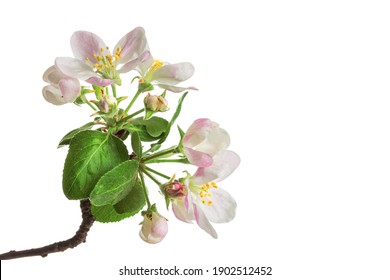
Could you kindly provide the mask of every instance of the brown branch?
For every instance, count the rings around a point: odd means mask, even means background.
[[[40,248],[36,248],[27,250],[17,251],[13,250],[7,253],[0,254],[0,260],[6,260],[27,257],[38,256],[45,257],[49,254],[58,252],[62,252],[70,248],[74,248],[82,243],[86,242],[87,235],[95,220],[94,216],[91,213],[91,206],[90,202],[87,198],[86,200],[80,200],[80,206],[82,214],[82,222],[78,230],[75,235],[71,238],[67,240],[54,243]]]

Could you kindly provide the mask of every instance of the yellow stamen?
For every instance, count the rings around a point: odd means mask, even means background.
[[[149,72],[151,73],[155,72],[155,71],[163,66],[163,62],[162,62],[158,60],[154,60],[154,62],[152,66],[150,67]]]
[[[198,189],[200,189],[199,194],[200,198],[202,198],[201,202],[204,204],[206,204],[209,206],[213,205],[213,201],[210,199],[213,195],[209,191],[210,188],[218,188],[217,184],[214,182],[210,182],[212,183],[207,183],[203,185]]]

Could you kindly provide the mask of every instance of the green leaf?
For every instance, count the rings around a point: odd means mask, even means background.
[[[82,199],[87,198],[102,175],[128,159],[128,152],[126,147],[121,140],[113,136],[101,132],[88,130],[80,132],[74,136],[70,144],[69,151],[65,162],[63,174],[63,189],[64,193],[68,199]]]
[[[102,206],[100,207],[92,205],[91,208],[92,215],[95,217],[96,221],[103,223],[116,222],[117,222],[133,215],[130,213],[122,213],[124,214],[117,213],[113,206],[111,205]]]
[[[134,185],[138,170],[138,162],[134,160],[129,160],[120,164],[109,171],[100,178],[90,195],[90,199],[92,204],[96,206],[112,205],[116,203],[122,199],[130,192]]]
[[[69,144],[74,136],[80,132],[83,131],[91,129],[94,125],[94,122],[90,122],[78,128],[71,131],[64,136],[61,140],[57,148],[60,148],[65,146]]]
[[[137,159],[140,160],[142,156],[142,144],[138,133],[137,132],[133,132],[131,135],[131,144],[133,151],[137,156]]]
[[[143,190],[139,181],[137,181],[133,188],[127,196],[122,200],[118,203],[114,205],[114,209],[118,212],[117,213],[129,214],[132,216],[139,212],[145,205],[146,203],[145,196],[143,192]]]
[[[137,127],[139,131],[139,134],[141,141],[145,141],[148,142],[157,140],[163,135],[166,130],[168,126],[168,121],[162,118],[158,117],[153,117],[149,119],[145,120],[142,117],[134,119],[131,123],[131,126],[127,128],[129,129],[133,129],[131,127],[136,127]]]
[[[188,93],[189,92],[185,92],[180,98],[175,112],[165,131],[163,137],[159,140],[157,144],[161,144],[165,141],[169,134],[172,126],[173,125],[180,114],[183,102]]]

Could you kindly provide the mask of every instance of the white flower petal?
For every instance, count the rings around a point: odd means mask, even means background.
[[[153,212],[151,216],[149,216],[145,215],[144,220],[142,223],[142,227],[139,233],[141,239],[148,243],[153,244],[157,243],[163,240],[165,237],[168,231],[168,224],[166,219],[158,213],[154,212]]]
[[[68,78],[62,78],[59,82],[59,87],[61,91],[63,97],[66,102],[69,103],[74,102],[80,95],[80,84],[78,80],[76,79],[71,78],[67,77]]]
[[[135,69],[144,63],[144,62],[148,61],[151,55],[149,51],[148,51],[146,52],[145,52],[135,59],[124,64],[121,68],[116,71],[119,73],[126,73],[134,69]]]
[[[183,139],[183,146],[191,148],[194,150],[210,155],[212,157],[218,153],[226,149],[230,144],[230,138],[228,133],[224,129],[220,128],[218,124],[208,119],[198,119],[193,123],[187,131]]]
[[[168,64],[163,66],[155,71],[152,75],[151,81],[152,80],[154,80],[163,84],[170,85],[175,85],[180,82],[184,81],[188,79],[193,75],[195,70],[193,65],[191,63],[187,62],[183,62],[183,63],[172,64]]]
[[[57,105],[62,105],[67,103],[65,99],[63,97],[59,88],[57,88],[52,85],[48,85],[43,88],[42,93],[45,100],[52,104]]]
[[[188,90],[199,90],[195,87],[181,87],[170,85],[161,84],[157,84],[158,87],[162,88],[175,93],[179,93]]]
[[[172,209],[176,218],[186,223],[192,223],[192,219],[193,221],[195,219],[193,213],[192,208],[190,213],[185,206],[183,199],[174,199],[176,200],[172,201]]]
[[[205,153],[198,151],[195,150],[191,148],[187,148],[185,147],[183,148],[189,162],[194,165],[200,167],[208,167],[212,165],[213,161],[213,157]]]
[[[120,59],[116,62],[119,64],[123,64],[135,59],[149,49],[147,41],[145,34],[145,30],[141,27],[138,27],[133,30],[120,39],[113,50],[114,54],[120,47],[121,51],[120,54]]]
[[[70,77],[77,78],[82,80],[86,80],[89,78],[94,77],[98,77],[98,76],[93,70],[92,66],[89,65],[83,61],[79,59],[68,57],[57,57],[55,61],[56,66],[61,72]]]
[[[236,153],[232,151],[226,150],[217,155],[213,157],[213,164],[209,167],[205,167],[207,168],[202,167],[198,168],[195,174],[191,178],[196,185],[202,185],[209,182],[216,181],[222,181],[227,177],[239,166],[240,162],[240,157]]]
[[[154,59],[150,52],[150,51],[145,52],[147,53],[144,58],[140,64],[136,69],[143,77],[145,76],[149,69],[153,64],[154,63]]]
[[[97,61],[93,55],[106,55],[109,53],[104,42],[100,37],[95,34],[91,32],[83,31],[74,32],[70,40],[72,50],[75,57],[84,61],[87,57],[92,63]],[[100,50],[103,49],[103,52]]]
[[[43,75],[43,80],[48,83],[51,84],[58,84],[61,78],[65,77],[66,76],[62,73],[53,65],[46,70]]]
[[[219,223],[225,223],[229,222],[234,219],[236,211],[237,206],[236,202],[232,196],[227,192],[220,188],[211,188],[207,191],[212,195],[209,199],[213,202],[211,206],[204,204],[199,204],[204,213],[210,222]]]
[[[198,205],[194,203],[193,205],[195,218],[200,228],[201,228],[211,235],[214,239],[218,238],[218,236],[215,230],[208,220],[207,218],[200,207],[196,206]]]

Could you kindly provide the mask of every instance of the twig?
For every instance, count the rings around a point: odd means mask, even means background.
[[[40,248],[36,248],[27,250],[17,251],[13,250],[7,253],[0,254],[0,260],[6,260],[27,257],[38,256],[45,257],[49,254],[58,252],[62,252],[70,248],[74,248],[82,243],[86,242],[87,235],[95,220],[94,216],[91,213],[91,206],[90,202],[87,198],[86,200],[80,200],[80,206],[82,214],[82,222],[78,230],[75,235],[71,238],[67,240],[54,243]]]

